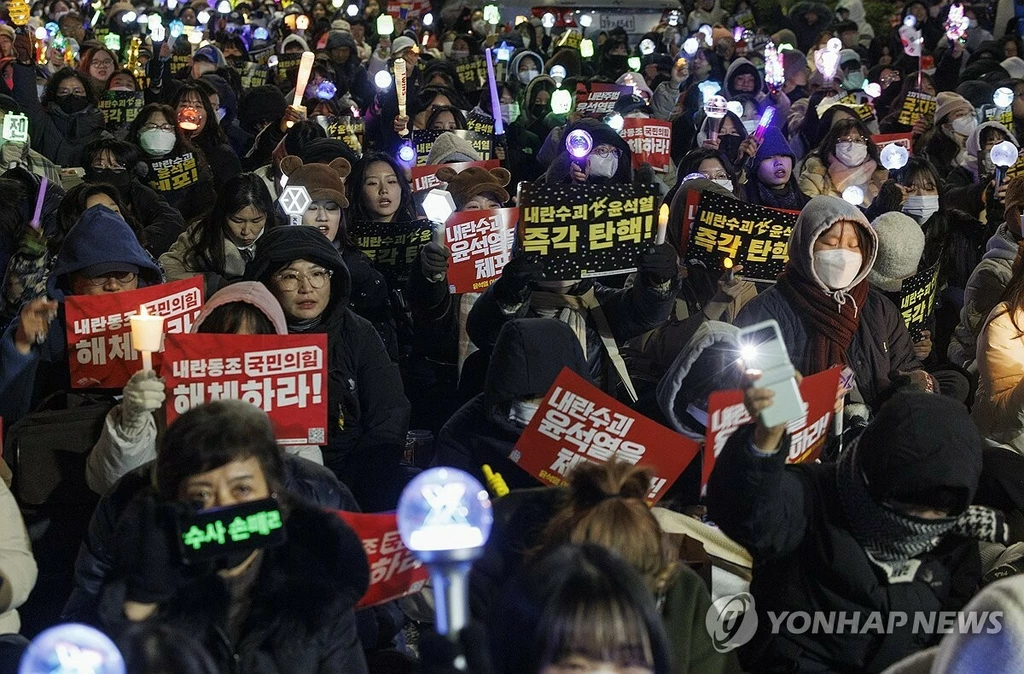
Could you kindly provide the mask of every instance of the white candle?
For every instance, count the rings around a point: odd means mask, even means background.
[[[143,305],[139,313],[130,317],[130,322],[133,348],[141,353],[143,362],[143,370],[152,371],[152,353],[161,350],[163,342],[164,330],[164,316],[149,315],[146,309]]]
[[[656,244],[659,245],[665,243],[667,234],[667,228],[669,217],[669,204],[663,204],[660,209],[659,219],[656,237]]]

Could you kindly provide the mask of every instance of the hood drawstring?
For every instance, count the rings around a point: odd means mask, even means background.
[[[837,304],[837,312],[840,313],[842,308],[848,301],[852,302],[854,309],[854,318],[858,317],[859,308],[854,297],[844,290],[839,290],[828,293]]]

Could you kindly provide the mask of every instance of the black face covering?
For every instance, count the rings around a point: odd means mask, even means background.
[[[531,114],[534,118],[538,119],[542,118],[548,114],[549,110],[548,106],[543,104],[536,104],[531,107]]]
[[[740,136],[736,135],[718,135],[719,145],[719,151],[729,162],[734,163],[736,160],[741,142]]]
[[[68,94],[68,95],[57,96],[55,100],[56,104],[67,114],[71,115],[84,110],[89,104],[88,99],[84,96],[80,96]]]
[[[132,173],[127,170],[116,171],[112,169],[104,169],[90,168],[86,174],[86,181],[92,183],[106,183],[118,187],[125,187],[132,181]]]

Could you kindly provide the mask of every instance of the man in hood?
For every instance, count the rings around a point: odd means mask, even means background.
[[[336,30],[330,30],[323,50],[328,55],[335,74],[333,81],[337,88],[338,97],[348,93],[352,99],[362,110],[366,110],[374,100],[375,92],[366,70],[361,63],[356,43],[350,33]]]

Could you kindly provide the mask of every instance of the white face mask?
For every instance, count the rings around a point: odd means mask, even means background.
[[[731,192],[733,191],[733,182],[729,179],[714,179],[713,182],[721,186]]]
[[[613,154],[603,157],[595,154],[591,154],[589,159],[590,175],[595,177],[610,178],[616,174],[618,166],[618,158]]]
[[[964,136],[969,136],[977,126],[977,120],[972,116],[967,115],[954,119],[951,124],[954,131],[958,134]]]
[[[500,112],[502,119],[505,124],[510,124],[518,119],[520,112],[518,103],[512,103],[510,104],[500,104]]]
[[[867,146],[862,144],[858,144],[847,142],[841,142],[836,145],[835,157],[844,165],[851,168],[859,166],[864,163],[867,157]]]
[[[510,405],[509,413],[508,417],[511,422],[524,427],[528,425],[539,408],[539,404],[522,401],[513,401]]]
[[[909,196],[906,201],[903,207],[903,212],[912,217],[920,224],[926,222],[939,208],[939,199],[938,195],[925,195],[923,196]]]
[[[846,249],[815,251],[813,259],[813,268],[819,279],[829,288],[833,290],[843,290],[849,287],[860,271],[863,260],[862,255],[858,252]]]
[[[759,119],[750,119],[748,120],[743,120],[742,123],[743,126],[748,135],[752,133],[756,130],[759,123]]]
[[[108,91],[128,92],[132,92],[135,90],[129,86],[117,86],[115,87],[110,87]]]
[[[143,131],[139,136],[139,143],[144,152],[152,156],[161,156],[166,154],[173,150],[176,140],[176,136],[175,132],[158,129]]]
[[[525,85],[530,82],[539,75],[539,71],[534,69],[530,69],[525,71],[521,71],[518,73],[518,77],[521,83]]]

